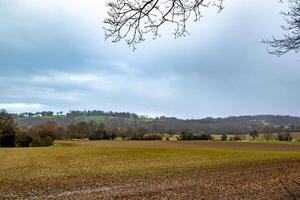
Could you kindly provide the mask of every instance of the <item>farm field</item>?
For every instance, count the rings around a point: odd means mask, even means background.
[[[238,142],[194,141],[95,141],[79,140],[77,141],[56,141],[56,147],[0,149],[0,199],[202,199],[293,199],[280,182],[284,183],[294,197],[300,198],[300,188],[294,181],[300,182],[300,144],[257,144]]]

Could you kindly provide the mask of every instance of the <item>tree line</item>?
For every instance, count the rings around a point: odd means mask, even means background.
[[[35,112],[36,113],[30,112],[25,112],[18,114],[13,114],[14,117],[27,118],[41,117],[58,116],[64,115],[68,117],[88,116],[105,116],[120,117],[124,118],[143,119],[148,117],[146,116],[140,116],[134,113],[126,112],[116,112],[110,111],[106,112],[101,110],[92,110],[84,111],[76,110],[72,110],[64,114],[64,112],[63,111],[55,112],[51,111],[47,111]]]
[[[98,123],[94,121],[89,121],[87,122],[83,121],[72,123],[65,127],[58,125],[54,122],[49,121],[44,123],[28,127],[24,126],[20,127],[17,126],[12,115],[8,114],[5,110],[0,110],[0,146],[3,147],[16,147],[14,146],[22,147],[51,146],[56,139],[62,140],[63,139],[78,139],[101,140],[114,140],[117,138],[124,140],[163,140],[161,139],[169,140],[170,137],[176,137],[177,140],[214,140],[214,139],[210,131],[193,131],[189,130],[177,131],[161,131],[159,130],[153,131],[141,126],[127,127],[108,127],[103,123]],[[290,133],[295,131],[295,126],[293,125],[281,127],[282,131],[280,131],[275,139],[286,141],[291,141],[292,138]],[[231,140],[235,141],[245,139],[241,136],[237,135],[229,137],[225,132],[221,136],[221,141]],[[256,129],[249,132],[249,136],[256,140],[259,136],[259,132]],[[264,135],[265,139],[272,139],[273,137],[271,132],[265,132]]]
[[[300,132],[300,117],[268,115],[246,116],[219,118],[208,118],[188,120],[178,119],[174,117],[167,117],[163,116],[154,118],[149,118],[137,115],[137,114],[125,112],[108,112],[93,110],[95,111],[71,111],[62,117],[19,117],[24,114],[14,115],[16,123],[20,126],[33,126],[43,124],[49,121],[55,122],[59,126],[66,127],[71,124],[77,123],[80,117],[80,121],[88,121],[90,120],[89,116],[103,116],[103,118],[99,118],[98,122],[100,122],[104,124],[106,128],[136,129],[142,127],[152,132],[165,133],[176,133],[184,131],[189,132],[203,132],[213,134],[229,134],[233,133],[238,134],[244,134],[254,130],[261,132],[266,132],[270,133],[275,132],[283,132],[287,129],[293,128],[293,132]],[[47,111],[39,113],[51,113],[51,111]]]
[[[163,140],[163,134],[158,132],[151,132],[147,129],[143,127],[137,127],[133,128],[129,127],[125,128],[115,127],[114,128],[106,127],[105,124],[92,121],[87,122],[81,121],[76,123],[72,123],[65,127],[59,126],[54,122],[49,121],[45,123],[28,127],[24,126],[22,127],[18,127],[14,120],[13,116],[9,114],[4,110],[0,110],[0,147],[28,147],[47,146],[51,146],[56,139],[80,139],[101,140],[113,140],[117,138],[124,140]],[[207,134],[195,134],[182,132],[178,138],[184,140],[207,140],[212,138]]]

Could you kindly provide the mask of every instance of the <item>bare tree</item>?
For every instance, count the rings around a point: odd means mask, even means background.
[[[278,39],[274,37],[273,38],[272,40],[264,40],[263,42],[267,44],[271,47],[271,50],[269,50],[269,53],[274,55],[281,56],[291,51],[293,51],[297,54],[300,50],[300,0],[288,0],[289,7],[289,11],[287,12],[281,12],[282,16],[283,15],[286,22],[286,26],[281,26],[285,33],[284,32],[283,38]]]
[[[104,28],[105,30],[105,39],[111,38],[113,42],[118,42],[123,39],[127,42],[127,44],[135,49],[137,44],[145,40],[145,34],[149,33],[153,33],[153,40],[159,36],[159,29],[163,24],[168,23],[175,25],[175,30],[174,32],[175,38],[184,36],[188,34],[186,27],[186,23],[190,17],[194,17],[194,21],[199,21],[202,16],[201,8],[213,6],[218,8],[218,11],[221,11],[223,7],[223,0],[113,0],[106,5],[109,7],[108,16],[104,22],[106,24]]]

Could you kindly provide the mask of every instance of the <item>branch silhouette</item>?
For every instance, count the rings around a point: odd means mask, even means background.
[[[277,56],[281,56],[291,51],[293,51],[296,53],[300,52],[300,0],[288,0],[289,6],[289,11],[285,12],[281,12],[286,22],[286,26],[282,26],[284,33],[283,37],[278,39],[273,36],[272,40],[263,40],[263,43],[267,44],[270,48],[268,48],[269,53]]]
[[[145,40],[145,35],[151,32],[154,40],[159,36],[159,30],[162,25],[167,23],[172,24],[176,27],[174,32],[175,38],[184,36],[188,34],[186,24],[189,18],[193,17],[195,21],[199,21],[202,16],[201,12],[201,8],[208,7],[217,7],[219,12],[223,9],[223,0],[115,0],[108,3],[107,6],[109,7],[108,16],[104,21],[105,25],[104,27],[105,31],[105,39],[110,39],[114,42],[118,42],[124,39],[130,47],[131,47],[135,50],[137,45]]]

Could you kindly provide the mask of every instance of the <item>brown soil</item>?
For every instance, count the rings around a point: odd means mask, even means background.
[[[133,141],[95,141],[81,140],[75,141],[72,140],[68,141],[56,141],[64,146],[93,146],[98,147],[127,148],[125,147],[132,148],[163,148],[161,149],[168,148],[178,148],[185,149],[183,148],[191,149],[195,148],[196,149],[215,149],[230,150],[261,151],[287,151],[296,152],[294,151],[300,152],[300,144],[266,144],[252,143],[238,142],[206,141],[137,141],[139,142]]]
[[[34,185],[30,188],[30,182],[24,182],[24,191],[20,190],[21,188],[16,186],[19,190],[14,190],[12,185],[4,190],[3,184],[0,195],[0,199],[101,199],[273,199],[293,199],[292,194],[296,199],[300,199],[300,186],[293,182],[293,180],[300,182],[300,161],[278,161],[276,162],[268,162],[254,163],[250,165],[228,167],[220,169],[196,171],[170,176],[153,177],[148,179],[142,178],[141,179],[125,180],[117,182],[102,181],[101,178],[87,181],[64,181],[60,184],[55,181],[49,183],[43,186]],[[284,183],[291,193],[290,195],[280,182],[280,180]]]

